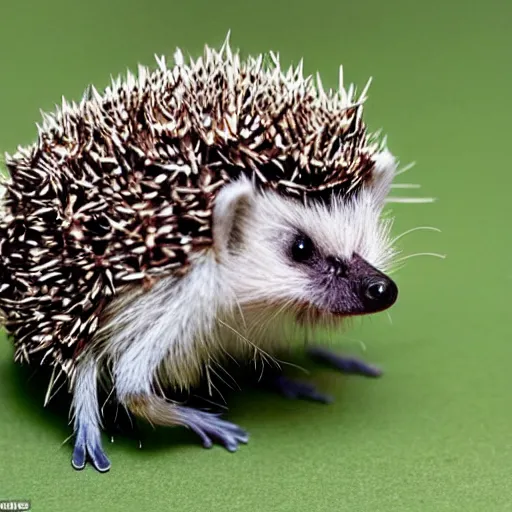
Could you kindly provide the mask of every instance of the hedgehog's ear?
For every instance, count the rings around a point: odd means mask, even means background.
[[[369,188],[371,193],[372,199],[378,207],[382,207],[389,193],[393,179],[394,179],[397,167],[397,163],[395,157],[386,149],[375,156],[375,166],[373,172],[373,178]]]
[[[242,243],[242,225],[246,221],[251,208],[252,208],[255,191],[253,187],[249,181],[244,179],[224,186],[216,198],[213,211],[213,230],[214,248],[219,253],[224,253],[233,250]]]

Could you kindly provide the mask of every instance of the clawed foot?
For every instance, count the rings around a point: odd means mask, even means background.
[[[382,370],[363,361],[354,358],[350,358],[338,355],[326,349],[318,347],[312,347],[307,350],[309,356],[315,360],[327,364],[336,369],[344,373],[351,374],[356,374],[369,377],[378,377],[382,375]]]
[[[106,472],[110,469],[111,465],[102,447],[99,432],[96,432],[96,429],[89,430],[86,426],[80,425],[77,430],[76,437],[72,459],[72,465],[74,469],[80,470],[84,468],[88,458],[95,469],[101,472]]]
[[[247,432],[235,424],[224,420],[220,419],[220,415],[194,409],[187,407],[177,407],[177,413],[182,424],[188,427],[200,437],[205,448],[211,448],[214,444],[212,438],[218,440],[228,451],[232,452],[237,451],[240,443],[246,444],[250,438]]]
[[[315,386],[309,383],[290,379],[282,375],[271,375],[265,376],[263,382],[265,386],[277,391],[287,398],[294,399],[306,399],[323,403],[329,403],[333,402],[333,398],[329,395],[318,392]],[[383,374],[380,369],[362,361],[354,358],[350,358],[338,355],[326,349],[318,347],[312,347],[307,349],[308,355],[315,360],[327,364],[341,372],[349,374],[357,374],[369,377],[378,377]]]
[[[315,386],[309,383],[290,379],[282,375],[273,378],[271,382],[272,387],[273,387],[285,397],[291,399],[306,399],[327,404],[333,402],[333,398],[331,396],[318,392]]]

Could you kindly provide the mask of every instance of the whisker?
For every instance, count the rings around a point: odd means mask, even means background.
[[[397,176],[401,175],[405,173],[411,169],[416,165],[416,162],[414,161],[412,162],[411,162],[395,172],[395,176]]]
[[[414,257],[423,256],[429,256],[436,257],[441,259],[445,259],[446,255],[441,254],[437,253],[423,252],[425,253],[416,253],[408,255],[405,256],[396,260],[395,263],[399,263],[407,260]]]
[[[432,203],[436,201],[436,198],[430,197],[421,198],[403,197],[389,196],[386,198],[386,202],[391,203],[417,204]]]
[[[393,183],[395,184],[391,184],[390,188],[401,189],[420,189],[422,185],[418,184],[396,183]]]
[[[399,240],[408,234],[415,232],[415,231],[426,230],[438,232],[442,231],[438,228],[430,226],[417,226],[419,227],[412,228],[402,233],[391,240],[388,245],[393,245]]]
[[[390,269],[387,273],[390,276],[395,274],[401,270],[407,265],[404,264],[400,264],[402,265],[398,265],[391,268]]]

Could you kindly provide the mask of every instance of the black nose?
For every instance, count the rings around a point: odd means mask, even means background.
[[[398,295],[398,289],[395,283],[391,279],[384,277],[376,277],[367,281],[365,290],[364,291],[369,306],[374,310],[380,310],[387,309],[395,303]]]

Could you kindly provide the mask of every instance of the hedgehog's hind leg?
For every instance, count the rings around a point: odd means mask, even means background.
[[[72,458],[72,465],[76,470],[84,469],[88,458],[99,473],[109,471],[111,464],[102,447],[101,438],[101,428],[100,413],[97,390],[97,363],[91,358],[86,358],[86,360],[78,366],[73,393],[73,399],[75,442]]]
[[[219,415],[172,403],[156,395],[132,395],[125,398],[124,402],[131,412],[155,425],[168,426],[175,426],[179,425],[189,428],[200,437],[204,447],[209,449],[213,444],[213,439],[217,440],[229,451],[233,452],[237,450],[240,443],[248,443],[249,435],[240,427],[235,424],[221,419]]]
[[[334,399],[330,396],[319,391],[312,383],[291,379],[282,374],[271,369],[266,369],[259,381],[259,385],[270,390],[275,391],[289,399],[304,399],[327,404],[332,403]],[[310,358],[327,365],[343,373],[350,374],[356,374],[368,377],[378,377],[383,373],[380,369],[361,360],[339,355],[327,349],[319,347],[308,347],[306,350]]]
[[[292,399],[304,399],[325,404],[329,404],[333,402],[333,398],[329,395],[323,393],[317,390],[316,386],[310,383],[289,378],[283,375],[272,375],[268,377],[263,377],[262,382],[263,387],[264,387],[277,392],[287,398]]]
[[[313,359],[317,361],[328,365],[344,373],[351,374],[357,374],[368,377],[378,377],[382,375],[382,370],[361,360],[339,355],[327,349],[319,347],[309,347],[307,350],[308,355]]]

